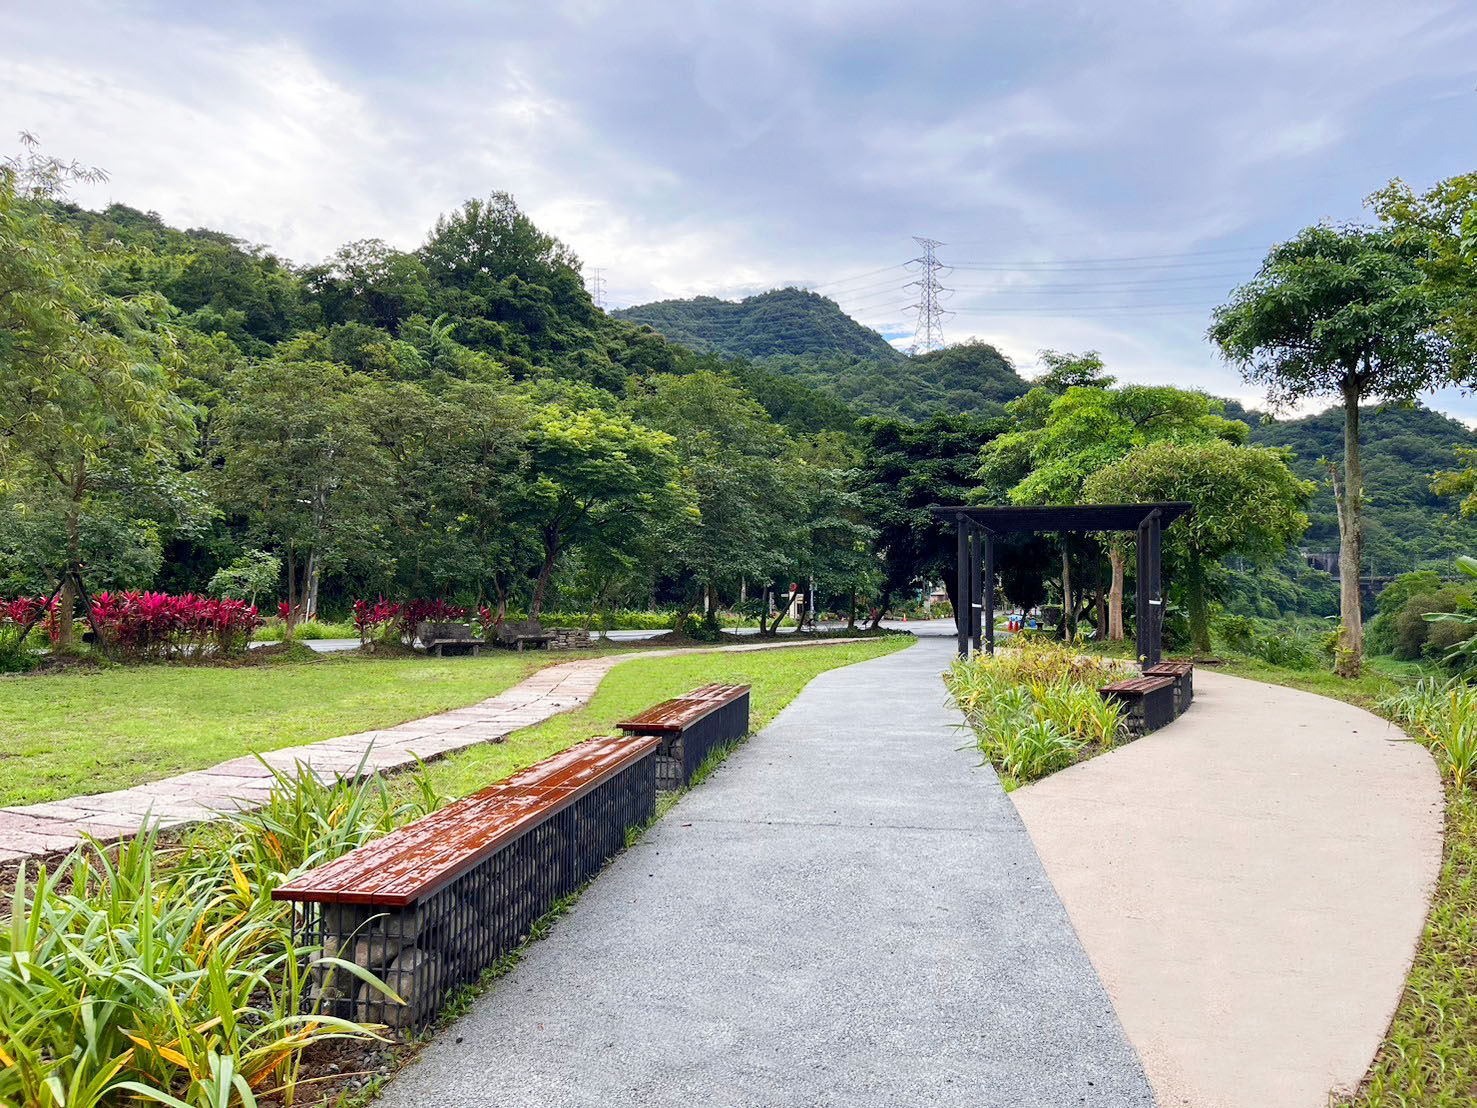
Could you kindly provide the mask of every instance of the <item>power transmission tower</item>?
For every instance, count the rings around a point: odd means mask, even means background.
[[[946,244],[933,239],[915,236],[914,240],[923,250],[922,255],[908,262],[921,266],[919,278],[903,287],[919,289],[919,301],[910,307],[918,313],[914,340],[909,349],[910,354],[934,350],[944,345],[942,322],[946,311],[941,305],[941,301],[952,290],[942,285],[940,277],[953,269],[937,261],[936,249]]]
[[[595,305],[603,310],[606,306],[605,301],[605,284],[602,268],[596,268],[592,270],[592,276],[588,287]]]

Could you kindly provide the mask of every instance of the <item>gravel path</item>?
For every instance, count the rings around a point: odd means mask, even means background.
[[[948,638],[925,638],[905,651],[822,674],[767,728],[739,750],[595,881],[566,918],[387,1088],[386,1108],[438,1105],[871,1105],[1100,1106],[1153,1105],[1147,1082],[1013,807],[945,707],[940,675],[952,653]]]
[[[802,643],[778,642],[734,646],[661,649],[582,659],[546,667],[503,693],[473,705],[390,727],[272,751],[260,757],[244,756],[214,766],[131,788],[22,806],[0,808],[0,864],[67,850],[79,844],[84,834],[106,842],[134,835],[146,820],[166,830],[215,818],[222,812],[261,805],[267,798],[273,781],[270,767],[290,772],[301,763],[325,775],[353,776],[362,763],[367,772],[405,768],[417,760],[430,761],[465,747],[504,739],[507,735],[588,703],[607,671],[625,660],[717,651],[749,651],[856,641],[849,639],[817,639]]]
[[[1163,1108],[1325,1108],[1329,1089],[1360,1082],[1400,998],[1440,864],[1444,797],[1430,754],[1378,717],[1336,700],[1196,669],[1196,698],[1186,715],[1157,733],[1010,794],[1139,1053]]]

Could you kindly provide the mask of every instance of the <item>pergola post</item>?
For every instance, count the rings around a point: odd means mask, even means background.
[[[963,512],[956,514],[956,535],[957,545],[955,611],[958,653],[960,657],[968,657],[970,642],[970,624],[969,620],[971,587],[970,578],[969,521]]]
[[[993,656],[995,646],[994,618],[995,596],[995,574],[993,541],[994,535],[990,530],[982,528],[984,536],[983,543],[984,549],[983,570],[984,584],[983,595],[984,649]]]
[[[1136,610],[1136,653],[1145,666],[1158,664],[1162,656],[1162,626],[1163,616],[1161,558],[1161,513],[1157,509],[1152,511],[1138,524],[1136,550]]]
[[[981,529],[971,524],[969,537],[970,577],[971,591],[969,604],[971,653],[979,653],[982,648],[982,606],[983,594],[981,538]]]

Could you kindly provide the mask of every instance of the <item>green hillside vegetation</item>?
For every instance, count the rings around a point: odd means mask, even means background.
[[[1462,468],[1455,449],[1477,446],[1477,436],[1460,422],[1421,406],[1363,407],[1361,418],[1367,520],[1365,539],[1365,573],[1386,576],[1431,564],[1445,571],[1454,556],[1470,550],[1477,535],[1477,524],[1460,518],[1454,498],[1438,496],[1430,489],[1433,472]],[[1255,445],[1287,447],[1292,453],[1292,467],[1299,476],[1317,481],[1319,486],[1309,510],[1310,528],[1299,545],[1313,552],[1335,552],[1338,548],[1338,526],[1332,491],[1322,459],[1338,457],[1342,449],[1342,413],[1337,407],[1303,419],[1280,421],[1229,404],[1228,414],[1252,424],[1251,442]]]
[[[715,352],[733,357],[764,358],[785,354],[819,358],[851,356],[877,361],[898,362],[903,356],[881,335],[850,319],[832,299],[798,288],[780,288],[736,301],[707,297],[660,301],[613,311],[614,318],[651,327],[669,340],[699,352]]]
[[[1001,415],[1005,403],[1025,393],[1029,387],[1004,355],[989,343],[970,341],[893,362],[846,357],[811,359],[790,355],[773,356],[764,363],[773,369],[834,395],[859,414],[925,420],[935,415],[961,412],[984,416]]]

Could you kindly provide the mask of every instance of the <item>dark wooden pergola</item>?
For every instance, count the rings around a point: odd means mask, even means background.
[[[957,607],[958,647],[961,657],[982,649],[994,652],[994,536],[1009,533],[1135,531],[1137,535],[1136,655],[1148,666],[1161,661],[1162,612],[1161,531],[1193,508],[1186,501],[1120,505],[934,507],[936,517],[955,520],[957,531]]]

